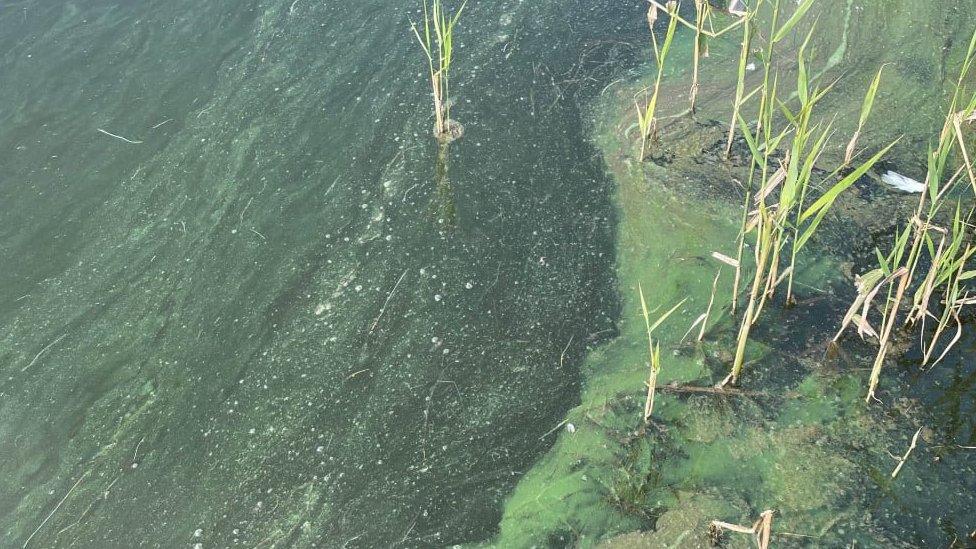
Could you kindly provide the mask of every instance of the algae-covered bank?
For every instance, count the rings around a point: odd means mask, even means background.
[[[967,547],[976,543],[976,420],[973,406],[976,359],[968,323],[960,322],[960,338],[937,367],[923,366],[914,342],[931,334],[932,326],[898,329],[898,351],[886,356],[880,400],[863,401],[876,346],[852,336],[832,341],[856,292],[853,278],[876,263],[874,247],[885,252],[909,218],[918,198],[889,189],[878,174],[903,169],[924,180],[928,153],[936,146],[976,22],[972,11],[956,2],[861,2],[839,1],[788,3],[777,22],[760,6],[747,55],[740,59],[741,28],[710,42],[710,56],[700,59],[696,112],[690,112],[688,98],[693,79],[695,28],[680,23],[669,46],[667,5],[652,7],[657,53],[670,46],[660,91],[655,91],[656,66],[607,90],[593,109],[592,136],[617,184],[616,274],[623,304],[619,337],[586,356],[582,403],[571,411],[554,448],[525,475],[506,504],[497,546],[702,547],[708,546],[911,547]],[[747,341],[746,363],[739,384],[727,385],[746,297],[739,292],[737,315],[731,312],[736,258],[749,278],[757,243],[748,240],[737,257],[740,223],[759,218],[760,196],[780,190],[755,186],[742,207],[755,149],[757,105],[746,103],[733,140],[728,137],[739,72],[744,72],[744,95],[762,93],[764,36],[795,22],[771,71],[770,86],[782,86],[781,117],[798,116],[806,82],[827,91],[817,106],[823,124],[844,138],[824,147],[812,160],[822,176],[844,162],[845,151],[879,67],[885,67],[868,123],[857,144],[872,154],[898,139],[883,162],[866,171],[833,206],[805,256],[797,259],[793,299],[771,299]],[[655,97],[658,123],[647,159],[641,162],[643,121],[637,114]],[[652,418],[641,420],[648,407],[649,360],[661,353]],[[679,307],[650,337],[643,315],[656,316]],[[789,182],[789,155],[778,155],[784,178]],[[971,188],[959,199],[962,209],[972,209]],[[695,12],[678,8],[676,15],[694,21]],[[758,519],[770,516],[769,531]],[[832,182],[853,171],[853,164]]]
[[[749,547],[966,547],[976,544],[976,340],[973,329],[974,88],[976,11],[957,0],[542,1],[91,0],[23,0],[0,6],[0,547]]]

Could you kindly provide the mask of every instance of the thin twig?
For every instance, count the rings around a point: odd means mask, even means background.
[[[131,140],[116,134],[112,133],[100,128],[97,128],[97,131],[109,136],[113,137],[128,143],[133,144],[142,144],[144,141]]]
[[[401,275],[397,282],[386,299],[377,317],[370,328],[369,332],[370,334],[374,331],[382,317],[385,312],[386,308],[395,292],[406,275],[410,271],[407,268]]]
[[[569,341],[563,350],[560,356],[560,367],[562,367],[564,362],[565,355],[573,341],[575,335],[574,334],[570,337]]]
[[[26,548],[31,540],[37,533],[49,520],[61,506],[75,489],[88,474],[90,471],[84,473],[71,488],[42,522],[32,533],[27,539],[22,547]]]
[[[666,392],[681,393],[690,393],[719,395],[752,397],[761,396],[770,396],[766,393],[749,391],[745,391],[731,387],[708,387],[689,385],[679,385],[674,383],[659,387],[659,389]]]
[[[540,435],[539,440],[542,440],[558,430],[569,422],[568,418],[558,424],[553,428],[541,436]]]
[[[337,176],[333,182],[327,190],[323,195],[324,196],[328,195],[333,189],[340,179],[342,175],[338,176]]]
[[[345,378],[345,382],[357,376],[362,373],[370,371],[369,369],[363,369],[358,371],[351,374]]]
[[[891,478],[894,479],[902,468],[907,459],[911,453],[916,447],[917,441],[920,434],[923,428],[919,428],[913,437],[910,446],[904,455],[898,460],[898,464],[894,470],[891,474]]]
[[[242,225],[244,221],[244,217],[247,210],[253,201],[253,195],[249,200],[244,209],[241,211],[240,216],[240,224]]]
[[[137,462],[137,458],[139,449],[144,441],[146,437],[144,436],[137,444],[134,451],[132,460],[134,464],[135,463]]]
[[[709,302],[703,318],[699,334],[697,339],[699,342],[703,340],[711,311],[713,306],[717,288],[717,284],[721,273],[721,269],[719,269],[714,278]]]
[[[43,354],[56,344],[66,337],[67,334],[63,334],[45,347],[37,354],[31,362],[20,371],[25,372],[35,364]]]

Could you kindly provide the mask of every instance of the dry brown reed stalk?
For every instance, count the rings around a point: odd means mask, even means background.
[[[976,253],[976,249],[968,243],[966,249],[957,260],[954,256],[954,261],[950,262],[943,260],[944,268],[952,270],[949,281],[945,283],[946,288],[943,300],[943,313],[938,319],[938,324],[923,355],[923,366],[928,364],[950,320],[954,320],[956,324],[956,333],[933,364],[933,366],[942,360],[962,336],[962,323],[960,319],[960,313],[965,305],[974,303],[972,299],[968,297],[968,293],[964,293],[960,282],[976,277],[976,271],[964,271],[967,261]],[[934,285],[938,285],[944,276],[935,279]],[[930,313],[926,312],[925,315],[935,317]],[[924,322],[921,329],[924,334]]]
[[[899,282],[893,300],[886,308],[886,314],[879,337],[879,349],[874,362],[870,376],[869,390],[865,400],[869,402],[873,400],[878,400],[875,396],[876,389],[878,384],[883,363],[889,347],[892,328],[896,322],[897,312],[909,281],[908,270],[903,267],[891,276]]]
[[[899,462],[891,474],[891,478],[894,480],[904,465],[910,455],[917,445],[918,438],[922,431],[922,428],[919,428],[914,435],[908,449],[902,457],[895,459]]]
[[[768,549],[770,542],[771,534],[772,518],[775,511],[769,510],[762,512],[759,518],[751,527],[742,526],[721,521],[713,520],[710,524],[710,528],[714,531],[728,530],[734,532],[752,535],[760,549]]]
[[[754,398],[759,397],[770,397],[769,393],[758,391],[750,391],[729,387],[709,387],[686,384],[687,385],[680,385],[674,381],[669,384],[661,386],[658,389],[663,392],[703,394],[721,396],[737,396]],[[780,398],[784,397],[795,398],[796,393],[790,392],[785,394],[779,392],[776,396]]]

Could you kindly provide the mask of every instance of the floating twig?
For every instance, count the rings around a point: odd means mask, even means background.
[[[769,510],[762,512],[758,520],[750,527],[743,526],[715,520],[711,521],[710,528],[713,530],[728,530],[740,533],[753,535],[760,549],[768,549],[771,535],[771,531],[772,517],[775,511]]]
[[[680,385],[673,382],[670,384],[662,386],[659,389],[666,392],[681,393],[688,393],[707,394],[731,396],[742,396],[749,397],[770,396],[763,392],[745,391],[728,386],[719,386],[709,387],[690,385]]]
[[[333,182],[324,194],[323,196],[328,195],[333,189],[340,179],[342,175],[338,176],[337,176]]]
[[[397,282],[391,291],[388,295],[377,317],[374,321],[370,328],[369,332],[370,334],[374,331],[382,317],[385,312],[387,306],[400,284],[406,275],[409,271],[409,268],[402,273]]]
[[[31,368],[39,359],[40,357],[52,347],[66,337],[67,334],[63,334],[45,347],[39,352],[35,356],[31,362],[20,371],[24,372]]]
[[[540,435],[539,440],[543,440],[544,439],[564,426],[570,422],[568,418],[562,421],[553,428],[541,436]]]
[[[137,458],[139,449],[144,441],[146,437],[144,436],[137,444],[134,451],[132,460],[133,464],[137,464]]]
[[[132,144],[142,144],[144,141],[131,140],[122,136],[112,133],[100,128],[97,128],[97,131],[109,136],[123,141]]]
[[[26,540],[22,547],[26,548],[32,539],[58,510],[74,490],[88,474],[90,470],[82,475],[48,515]]]
[[[916,447],[918,438],[923,428],[919,428],[916,432],[911,441],[910,446],[906,452],[902,457],[898,459],[898,464],[891,474],[891,478],[894,479],[902,468],[907,459],[911,453]]]
[[[244,217],[247,210],[253,201],[253,196],[251,196],[244,209],[241,211],[240,216],[240,224],[242,225],[244,221]]]
[[[717,288],[717,284],[721,273],[721,268],[716,273],[713,283],[709,301],[706,311],[705,311],[701,326],[697,340],[701,342],[704,338],[708,322],[713,306]]]
[[[570,338],[567,344],[563,350],[560,356],[560,367],[562,367],[564,362],[565,355],[573,341],[573,340],[575,336],[573,333]]]

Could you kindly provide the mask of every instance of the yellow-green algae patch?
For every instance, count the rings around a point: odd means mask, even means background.
[[[646,346],[636,299],[638,281],[647,289],[648,306],[667,308],[688,297],[679,319],[704,310],[708,299],[707,289],[714,274],[714,265],[701,259],[704,243],[725,243],[734,231],[731,212],[703,206],[699,211],[690,209],[665,189],[650,189],[642,178],[618,172],[620,215],[618,268],[623,307],[619,338],[590,354],[584,366],[586,384],[581,404],[567,415],[576,432],[563,431],[553,449],[523,478],[506,506],[498,546],[515,546],[546,543],[553,533],[565,532],[578,539],[593,539],[606,532],[618,532],[642,527],[641,521],[608,505],[608,488],[619,480],[617,469],[624,447],[614,435],[623,436],[639,422],[640,389],[646,378]],[[702,362],[694,358],[668,356],[660,382],[688,381],[700,378],[704,372]],[[675,342],[689,326],[677,319],[663,327],[658,334],[664,341]],[[677,405],[664,395],[658,403],[659,413],[667,415]],[[718,295],[716,307],[724,306],[725,295]]]
[[[687,298],[679,313],[655,332],[669,350],[659,383],[709,387],[721,379],[707,364],[722,358],[722,346],[688,344],[678,345],[692,322],[707,307],[713,278],[721,265],[709,257],[711,250],[726,250],[737,232],[735,205],[680,193],[679,170],[663,170],[649,164],[641,169],[627,159],[610,165],[618,182],[617,201],[620,207],[617,266],[623,306],[619,338],[591,353],[584,366],[586,385],[581,404],[566,417],[575,429],[562,432],[553,449],[522,480],[506,506],[497,545],[504,546],[559,545],[564,542],[594,543],[610,534],[651,527],[674,512],[696,514],[687,505],[705,501],[712,510],[718,493],[724,496],[724,513],[706,518],[749,521],[756,509],[743,501],[791,512],[786,524],[801,526],[817,517],[810,512],[823,509],[821,525],[844,490],[837,476],[851,470],[851,464],[816,446],[824,431],[812,426],[839,418],[839,409],[822,398],[824,387],[816,375],[801,381],[773,420],[764,421],[763,400],[702,394],[685,397],[666,392],[659,395],[654,417],[659,426],[638,434],[647,371],[647,345],[637,297],[640,282],[651,308],[662,311]],[[712,310],[727,310],[732,271],[725,267]],[[697,543],[708,525],[703,515],[693,536],[681,539]],[[728,331],[729,321],[725,317],[709,332],[720,335]],[[604,134],[600,142],[605,151],[620,145]],[[755,343],[750,356],[763,356],[763,344]],[[833,265],[824,261],[811,270],[817,273]],[[674,508],[659,519],[653,511]],[[658,526],[660,536],[672,530]]]

